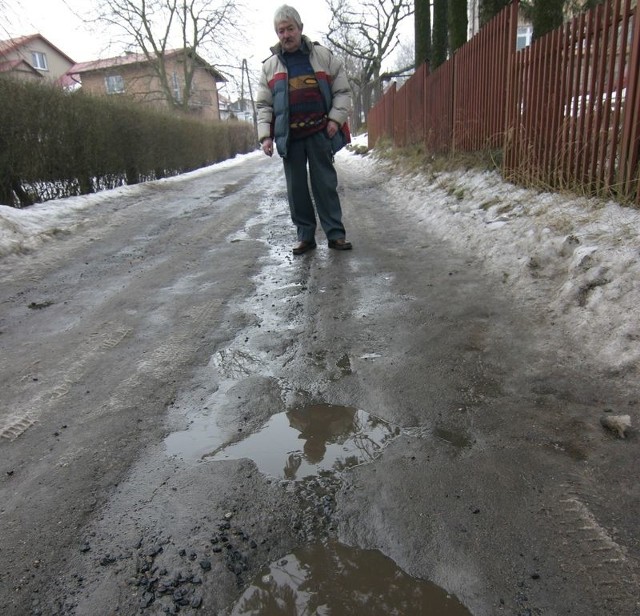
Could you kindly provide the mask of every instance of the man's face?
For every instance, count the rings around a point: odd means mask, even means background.
[[[286,20],[279,22],[276,26],[276,32],[282,47],[285,52],[295,52],[301,47],[302,28],[297,26],[294,20]]]

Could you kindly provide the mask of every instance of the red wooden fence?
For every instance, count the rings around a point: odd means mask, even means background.
[[[368,115],[369,144],[373,147],[381,137],[390,139],[397,147],[422,142],[431,153],[503,149],[503,172],[509,180],[553,188],[568,188],[640,203],[640,20],[635,0],[609,0],[536,41],[524,50],[516,51],[518,4],[513,2],[431,75],[423,65],[399,90],[393,85]]]

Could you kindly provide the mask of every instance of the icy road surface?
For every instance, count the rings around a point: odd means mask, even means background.
[[[252,600],[267,615],[267,591],[291,598],[300,610],[323,606],[322,590],[340,587],[346,613],[418,613],[410,600],[429,592],[441,602],[437,615],[564,614],[632,616],[639,613],[638,462],[637,315],[630,314],[638,256],[624,243],[638,224],[632,212],[611,244],[569,224],[547,225],[541,211],[560,216],[552,197],[511,187],[483,174],[450,174],[431,181],[395,177],[384,165],[344,152],[338,158],[341,195],[352,253],[329,251],[319,229],[317,251],[295,258],[280,161],[256,154],[188,176],[20,211],[0,210],[0,537],[0,613],[13,615],[179,613],[240,614]],[[632,427],[623,439],[601,426],[606,415],[629,415]],[[349,575],[338,582],[323,579],[330,564]],[[613,206],[592,212],[590,217],[627,215]],[[542,224],[522,233],[528,214]]]

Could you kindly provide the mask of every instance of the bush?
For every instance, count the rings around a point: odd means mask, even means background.
[[[92,192],[182,173],[218,162],[255,148],[254,126],[241,122],[205,122],[186,116],[178,116],[118,99],[93,97],[78,91],[71,93],[58,90],[47,85],[25,83],[0,77],[0,203],[21,207],[46,200]]]

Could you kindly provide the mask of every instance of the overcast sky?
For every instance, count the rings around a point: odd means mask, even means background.
[[[0,39],[14,37],[38,32],[71,58],[77,62],[92,60],[105,55],[118,55],[122,50],[111,46],[111,36],[102,28],[97,30],[89,21],[95,13],[94,8],[99,5],[100,0],[5,0],[8,9],[0,21]],[[239,46],[238,53],[257,69],[261,61],[269,55],[269,49],[277,40],[273,28],[272,19],[276,8],[283,4],[283,0],[244,0],[247,38],[246,44]],[[299,10],[303,21],[305,33],[315,40],[321,40],[330,20],[330,15],[324,0],[288,2]]]

